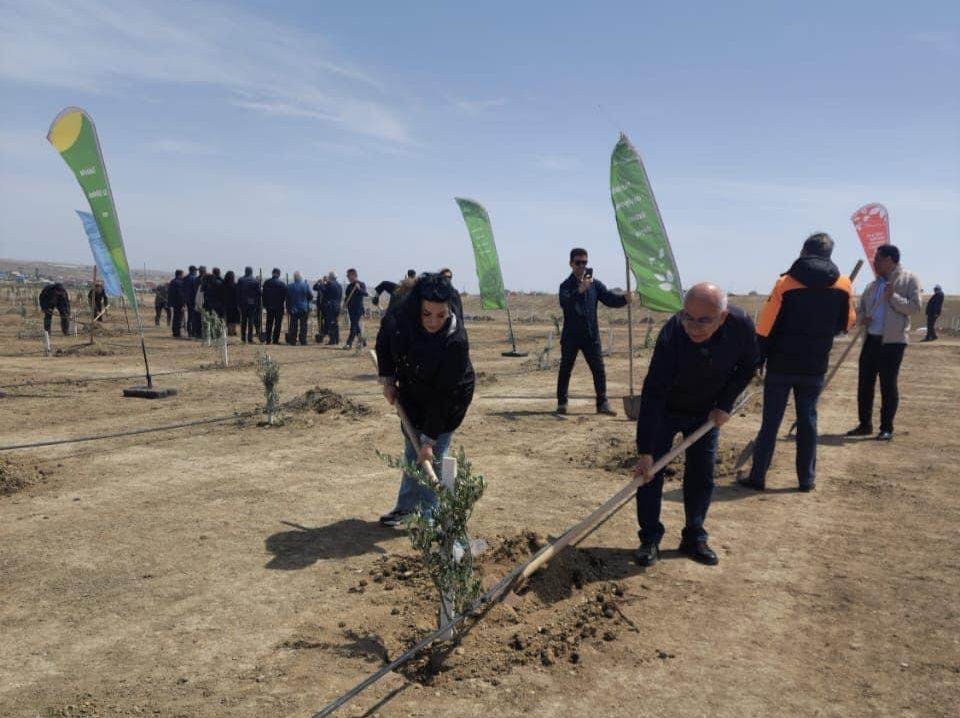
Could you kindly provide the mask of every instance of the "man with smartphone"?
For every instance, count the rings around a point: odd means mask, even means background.
[[[580,247],[571,250],[569,263],[573,273],[559,286],[559,301],[563,311],[564,319],[561,335],[561,360],[558,377],[557,392],[557,414],[567,414],[569,380],[578,352],[582,352],[592,373],[596,396],[596,413],[613,416],[617,414],[607,402],[605,369],[602,357],[597,315],[597,305],[598,301],[609,307],[623,307],[631,300],[631,296],[614,294],[601,281],[593,279],[593,269],[588,267],[588,252]]]

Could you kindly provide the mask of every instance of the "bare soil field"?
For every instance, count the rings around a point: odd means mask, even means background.
[[[0,446],[77,437],[223,417],[222,422],[110,439],[0,452],[0,716],[90,716],[239,717],[309,716],[434,628],[436,596],[403,531],[380,528],[376,518],[392,506],[400,479],[375,452],[397,455],[402,449],[398,420],[381,396],[368,357],[324,346],[269,348],[281,365],[280,391],[286,419],[282,426],[261,426],[262,387],[252,365],[259,347],[230,344],[230,369],[217,368],[215,351],[153,326],[150,299],[148,341],[157,385],[177,387],[178,395],[156,402],[121,398],[122,388],[142,382],[139,347],[116,311],[93,348],[82,337],[53,335],[54,355],[43,357],[34,308],[23,317],[7,295],[0,298]],[[752,400],[722,431],[716,490],[707,525],[721,564],[705,567],[676,554],[683,513],[677,470],[665,488],[663,561],[646,571],[632,561],[637,525],[631,504],[533,578],[515,606],[495,605],[451,651],[425,655],[381,681],[340,711],[346,716],[960,716],[960,479],[960,339],[945,332],[940,342],[910,345],[903,364],[896,437],[889,445],[842,436],[856,421],[856,351],[821,400],[817,491],[797,492],[792,441],[781,440],[764,494],[734,485],[734,460],[759,427],[760,403]],[[594,415],[590,374],[581,358],[573,375],[570,415],[554,415],[556,370],[536,367],[557,310],[555,297],[515,297],[513,304],[523,359],[507,358],[503,318],[467,322],[478,380],[476,399],[454,440],[488,482],[470,526],[489,546],[479,560],[487,586],[629,482],[635,426],[625,418]],[[600,324],[614,327],[613,351],[606,361],[612,404],[628,392],[625,313],[604,311]],[[753,314],[762,297],[732,299]],[[636,392],[650,355],[639,350]],[[956,298],[949,300],[945,319],[958,313]],[[480,316],[471,296],[464,311]]]

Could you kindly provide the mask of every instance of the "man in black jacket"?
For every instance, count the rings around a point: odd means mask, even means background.
[[[52,317],[54,309],[58,312],[63,335],[68,335],[70,324],[70,306],[69,295],[65,287],[60,283],[53,283],[45,286],[39,296],[39,302],[43,315],[43,330],[48,333],[51,331]]]
[[[934,286],[934,292],[927,302],[925,310],[927,321],[927,332],[926,337],[921,341],[933,341],[939,338],[936,332],[936,323],[942,312],[942,308],[944,299],[944,294],[940,285]]]
[[[640,545],[635,555],[640,566],[652,566],[659,557],[659,544],[666,530],[660,520],[664,471],[648,476],[654,462],[668,452],[677,433],[688,436],[710,419],[717,425],[686,450],[683,480],[683,497],[686,520],[679,551],[702,563],[714,566],[719,560],[708,544],[704,525],[714,486],[714,470],[719,429],[728,419],[738,396],[751,380],[758,360],[757,339],[752,321],[741,309],[727,306],[726,294],[714,284],[702,283],[687,290],[683,309],[666,322],[658,337],[642,390],[640,411],[636,432],[638,459],[633,475],[647,479],[636,492]]]
[[[184,309],[186,302],[186,288],[184,284],[183,269],[176,269],[174,278],[169,282],[167,294],[169,305],[172,311],[172,336],[178,338],[181,336]]]
[[[219,267],[213,267],[211,273],[205,277],[201,284],[201,290],[203,293],[203,311],[211,311],[218,315],[221,319],[225,319],[225,307],[223,301],[223,281]]]
[[[344,348],[349,350],[355,337],[361,349],[365,342],[362,333],[361,321],[364,314],[364,299],[368,294],[365,283],[358,280],[357,270],[352,268],[347,270],[348,284],[346,288],[346,298],[344,302],[350,324],[349,334]]]
[[[559,287],[559,301],[563,311],[564,321],[561,333],[561,357],[557,386],[557,414],[567,414],[569,380],[578,352],[582,352],[592,373],[596,396],[596,412],[602,414],[615,415],[607,400],[605,370],[602,355],[597,316],[597,305],[598,301],[609,307],[622,307],[632,300],[630,294],[618,295],[608,290],[604,284],[593,277],[592,269],[587,269],[588,255],[585,249],[575,248],[570,251],[571,274]]]
[[[192,338],[199,338],[201,334],[201,322],[200,313],[196,306],[196,300],[200,285],[200,278],[198,274],[198,268],[194,265],[190,265],[188,269],[188,274],[184,279],[185,304],[187,311],[187,328],[188,336]]]
[[[244,275],[238,282],[237,292],[239,309],[241,317],[240,328],[241,342],[246,343],[253,343],[254,330],[258,322],[261,300],[261,288],[257,279],[253,277],[253,268],[248,266],[244,271]]]
[[[286,285],[280,278],[281,272],[279,268],[274,268],[270,279],[264,282],[262,290],[262,297],[263,305],[266,311],[266,325],[263,340],[266,343],[278,344],[281,330],[287,291]]]
[[[780,276],[760,313],[757,329],[762,366],[766,366],[762,424],[755,442],[750,475],[736,479],[739,484],[758,490],[764,490],[766,475],[774,453],[778,432],[790,394],[794,395],[797,418],[796,469],[800,491],[814,490],[817,432],[817,403],[824,381],[834,337],[854,326],[856,319],[851,283],[830,259],[834,243],[827,233],[815,233],[805,240],[799,257],[787,272]]]
[[[343,287],[337,280],[335,272],[330,271],[327,276],[322,300],[326,334],[329,338],[328,345],[339,345],[339,316],[343,299]],[[322,298],[318,297],[318,303]]]

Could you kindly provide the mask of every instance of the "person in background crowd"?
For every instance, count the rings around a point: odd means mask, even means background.
[[[805,240],[800,255],[787,272],[780,276],[760,313],[757,330],[762,366],[766,365],[762,425],[755,441],[751,471],[748,477],[737,477],[738,484],[757,490],[765,489],[765,478],[774,453],[778,432],[791,391],[795,399],[797,420],[796,469],[800,492],[814,490],[817,441],[817,403],[823,384],[835,335],[847,331],[856,324],[856,316],[851,283],[830,259],[835,243],[826,233],[815,233]]]
[[[219,267],[213,267],[210,274],[205,277],[201,285],[201,290],[203,294],[203,310],[213,312],[221,319],[225,319],[225,312],[223,300],[223,281]]]
[[[410,464],[432,462],[438,475],[455,431],[461,424],[473,398],[475,375],[470,359],[468,339],[450,304],[453,289],[447,280],[435,274],[426,274],[418,280],[395,311],[388,313],[381,324],[376,341],[379,376],[385,399],[392,405],[399,401],[418,435],[421,450],[417,450],[404,433],[405,459]],[[401,526],[404,519],[419,508],[428,514],[438,500],[433,491],[420,485],[415,478],[404,472],[394,508],[379,518],[384,526]]]
[[[364,314],[364,297],[368,296],[365,283],[359,281],[356,269],[347,269],[348,284],[346,290],[346,297],[344,305],[347,312],[350,324],[349,334],[344,349],[350,349],[355,337],[360,347],[365,346],[365,340],[362,334],[362,318]]]
[[[171,313],[168,296],[168,284],[164,283],[159,283],[154,287],[155,303],[155,326],[160,326],[160,320],[163,313],[166,312],[167,327],[171,325]]]
[[[640,566],[651,566],[658,561],[659,548],[665,529],[660,521],[664,470],[650,477],[652,465],[669,451],[678,432],[686,438],[711,419],[716,425],[686,450],[683,479],[683,496],[685,520],[679,551],[697,561],[709,565],[718,564],[718,558],[707,542],[708,536],[704,526],[712,495],[719,429],[729,418],[737,398],[752,378],[759,358],[756,333],[752,320],[739,308],[728,306],[726,293],[714,284],[700,283],[690,288],[685,295],[683,309],[668,320],[659,333],[641,394],[641,406],[636,428],[637,464],[634,470],[635,477],[644,479],[636,494],[640,545],[634,556]]]
[[[172,311],[172,336],[177,338],[181,337],[184,310],[186,303],[186,288],[182,269],[177,269],[173,279],[169,282],[167,295],[169,307]]]
[[[316,298],[317,324],[318,328],[315,337],[316,343],[321,343],[327,332],[327,325],[324,310],[323,295],[326,288],[327,280],[325,276],[317,280],[313,286]]]
[[[334,346],[339,344],[339,316],[343,299],[343,288],[337,280],[335,272],[331,270],[326,277],[326,282],[322,298],[323,306],[323,312],[326,323],[326,334],[329,338],[329,345]]]
[[[295,345],[298,340],[301,345],[307,345],[307,320],[313,295],[307,282],[303,280],[299,271],[294,271],[293,280],[287,287],[287,294],[286,298],[287,308],[289,314],[288,341],[291,345]]]
[[[456,313],[461,322],[465,326],[461,296],[458,291],[454,288],[454,295],[451,301],[451,305]],[[439,273],[439,274],[447,279],[453,287],[453,271],[449,268],[442,268]]]
[[[188,275],[183,279],[185,304],[187,311],[187,333],[190,338],[198,338],[200,335],[200,312],[196,305],[200,283],[200,279],[197,266],[191,264],[188,269]]]
[[[231,270],[225,274],[223,284],[221,288],[221,299],[228,336],[236,336],[238,324],[240,323],[240,316],[238,286],[236,281],[234,272]]]
[[[287,287],[280,278],[281,270],[274,267],[271,277],[264,282],[262,290],[262,297],[263,305],[266,311],[266,320],[263,341],[268,344],[278,344],[281,330],[287,291]]]
[[[93,305],[94,314],[96,320],[102,322],[107,309],[109,306],[109,298],[105,291],[103,281],[98,279],[87,293],[88,305]]]
[[[52,317],[54,309],[58,312],[63,335],[68,335],[70,326],[70,304],[69,295],[63,284],[57,282],[45,286],[39,294],[39,304],[44,316],[43,325],[44,331],[48,333],[51,331]]]
[[[629,294],[618,295],[608,290],[602,282],[594,279],[592,269],[588,269],[588,254],[584,248],[573,248],[570,253],[571,274],[559,287],[559,301],[565,317],[561,334],[561,361],[559,369],[557,387],[557,414],[567,414],[569,381],[578,352],[582,352],[592,373],[596,397],[596,413],[613,416],[617,413],[610,407],[606,394],[606,381],[597,316],[597,303],[600,302],[609,307],[622,307],[632,300]]]
[[[259,316],[261,300],[261,288],[259,283],[253,275],[253,268],[248,266],[244,270],[244,276],[237,282],[237,302],[240,319],[240,334],[242,343],[252,343],[255,330],[259,323]]]
[[[918,276],[900,267],[900,250],[895,245],[882,245],[876,251],[874,263],[877,278],[867,286],[861,296],[858,311],[858,320],[868,328],[859,358],[858,391],[858,405],[859,423],[855,428],[847,432],[847,436],[865,436],[873,433],[872,415],[876,382],[879,375],[881,396],[880,429],[876,439],[880,441],[889,441],[893,438],[895,416],[899,403],[898,374],[909,338],[910,314],[921,309],[920,284]]]
[[[941,314],[944,300],[944,294],[940,285],[935,285],[933,293],[927,302],[925,310],[927,321],[927,330],[925,338],[921,341],[927,342],[937,340],[938,336],[936,332],[936,323]]]

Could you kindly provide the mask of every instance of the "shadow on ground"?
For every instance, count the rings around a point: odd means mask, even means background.
[[[387,553],[378,543],[397,537],[396,531],[382,526],[377,522],[352,518],[338,521],[323,527],[309,528],[285,521],[280,522],[296,529],[276,533],[266,538],[265,547],[274,557],[264,566],[269,569],[288,570],[297,570],[309,567],[321,559],[339,559],[371,553]]]

